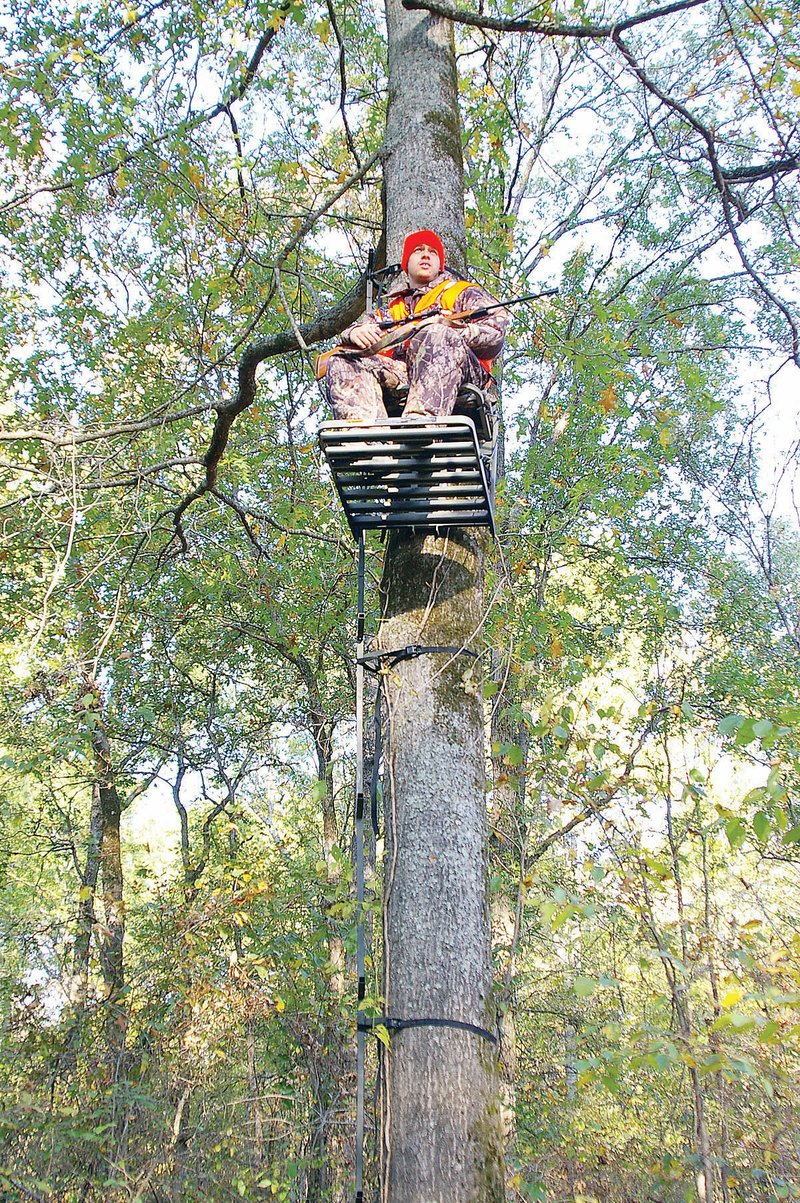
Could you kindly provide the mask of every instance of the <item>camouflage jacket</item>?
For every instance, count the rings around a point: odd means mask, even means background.
[[[458,329],[466,345],[479,359],[488,360],[496,358],[501,352],[510,317],[508,311],[500,308],[478,320],[471,321]],[[417,306],[425,295],[443,281],[456,281],[460,278],[444,271],[428,284],[413,287],[406,274],[402,273],[381,303],[381,315],[388,316],[389,305],[400,300],[404,301],[410,315],[414,315]],[[456,299],[452,308],[455,313],[496,304],[495,298],[479,286],[471,283]],[[374,314],[365,314],[355,325],[360,325],[375,321]],[[348,343],[350,333],[356,326],[350,326],[341,336],[343,342]],[[401,346],[395,353],[401,358],[403,350]]]

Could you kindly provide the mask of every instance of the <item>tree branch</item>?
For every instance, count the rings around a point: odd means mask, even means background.
[[[204,481],[185,497],[174,513],[175,534],[183,552],[189,548],[182,527],[182,518],[191,505],[207,493],[215,491],[218,466],[224,453],[232,426],[237,416],[251,405],[256,395],[256,368],[267,359],[298,350],[301,343],[293,330],[284,330],[249,344],[239,361],[237,393],[229,404],[217,407],[217,416],[208,449],[202,459],[206,471]],[[338,334],[355,320],[363,310],[366,302],[366,271],[341,301],[326,313],[318,315],[313,321],[301,324],[298,329],[306,343],[311,345]]]
[[[342,118],[346,141],[349,149],[356,163],[360,168],[360,162],[348,121],[346,113],[347,83],[345,55],[345,46],[338,23],[334,6],[331,0],[327,0],[327,8],[332,29],[338,45],[338,60],[340,80],[340,94],[339,107]]]
[[[237,179],[239,187],[240,197],[245,208],[247,204],[247,196],[243,173],[241,164],[244,160],[244,154],[237,122],[231,107],[227,105],[226,110],[230,123],[238,158],[236,169]]]
[[[243,97],[255,77],[264,54],[276,37],[291,6],[289,3],[284,3],[278,11],[281,15],[281,22],[277,27],[272,26],[263,34],[254,52],[239,84],[231,90],[227,98],[218,104],[208,115],[212,118],[229,110],[230,105]]]
[[[168,414],[165,406],[137,421],[122,422],[115,425],[78,433],[71,430],[68,434],[51,433],[42,428],[33,428],[5,431],[0,426],[0,442],[14,442],[34,440],[59,448],[78,446],[87,443],[146,431],[205,413],[214,408],[212,404],[202,404]]]
[[[217,415],[208,449],[203,457],[206,479],[183,500],[174,513],[175,535],[184,553],[188,548],[182,526],[182,518],[189,507],[216,486],[218,466],[226,447],[231,427],[237,416],[251,405],[255,397],[257,367],[267,359],[296,350],[301,346],[300,335],[306,344],[311,345],[336,335],[359,316],[366,302],[366,271],[354,287],[328,313],[318,314],[313,321],[299,325],[294,330],[284,330],[252,343],[245,349],[239,362],[237,391],[231,401],[216,407]],[[362,179],[384,152],[381,146],[363,164],[360,169],[347,179],[334,194],[305,219],[295,234],[276,257],[276,268],[293,252],[321,216],[355,183]],[[382,239],[378,249],[378,262],[386,249]],[[266,302],[259,311],[259,317],[267,310]]]
[[[734,196],[731,192],[724,172],[718,160],[716,138],[713,130],[700,121],[683,103],[661,89],[642,67],[624,41],[617,28],[612,35],[614,43],[645,90],[678,115],[696,132],[704,142],[714,184],[721,198],[724,220],[743,267],[760,291],[782,314],[789,328],[791,343],[791,352],[794,362],[800,366],[800,329],[790,309],[769,287],[751,263],[740,236],[733,210],[742,218]]]
[[[748,183],[766,179],[785,174],[800,169],[800,159],[796,156],[790,156],[767,164],[745,166],[737,168],[721,169],[722,178],[727,182]]]
[[[218,466],[226,447],[231,427],[237,416],[252,404],[255,397],[257,367],[267,359],[300,349],[300,341],[293,330],[285,330],[253,343],[244,351],[239,364],[237,393],[229,405],[217,407],[217,416],[208,449],[201,461],[206,469],[205,480],[184,499],[174,512],[175,534],[184,552],[189,548],[182,528],[182,518],[191,505],[207,493],[215,491]],[[301,324],[297,329],[307,344],[311,345],[338,334],[358,317],[363,310],[366,299],[366,271],[356,284],[339,303],[325,314],[318,315],[313,321]]]
[[[646,10],[618,22],[607,24],[568,24],[519,18],[494,17],[451,6],[438,0],[402,0],[403,6],[410,10],[423,10],[458,23],[501,32],[520,32],[540,34],[544,36],[596,39],[603,39],[641,24],[704,4],[708,0],[679,0],[664,6]]]

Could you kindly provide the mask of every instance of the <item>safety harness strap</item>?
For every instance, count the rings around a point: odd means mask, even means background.
[[[455,302],[462,293],[473,286],[469,281],[459,280],[445,280],[436,285],[422,296],[416,305],[413,312],[414,316],[419,315],[437,305],[444,311],[452,311]],[[401,296],[389,303],[388,314],[391,320],[402,320],[412,315],[404,296]],[[383,310],[377,310],[375,315],[379,315],[379,320],[386,320]]]

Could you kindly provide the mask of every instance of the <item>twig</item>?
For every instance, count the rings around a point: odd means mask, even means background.
[[[337,42],[339,52],[338,59],[340,82],[340,95],[339,104],[347,145],[356,163],[360,168],[360,161],[348,122],[346,112],[347,85],[344,41],[339,28],[334,6],[331,0],[327,0],[327,9],[332,29]]]

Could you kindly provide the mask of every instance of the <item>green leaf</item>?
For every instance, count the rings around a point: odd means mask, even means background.
[[[777,799],[782,799],[785,795],[785,791],[781,783],[781,767],[778,765],[772,768],[768,777],[766,786],[766,790],[770,797]]]
[[[760,842],[766,843],[769,837],[771,830],[771,823],[769,818],[764,812],[760,811],[754,816],[752,823],[754,831]]]
[[[732,818],[725,824],[725,828],[728,839],[732,848],[737,849],[741,847],[745,840],[747,834],[745,829],[738,818]]]
[[[740,746],[745,746],[750,743],[756,738],[754,729],[755,725],[754,720],[748,718],[739,726],[735,736],[735,743]]]
[[[594,993],[597,986],[596,980],[590,977],[580,975],[575,978],[572,989],[575,994],[578,998],[586,998],[590,996]]]
[[[750,1016],[738,1011],[732,1011],[728,1017],[729,1024],[737,1031],[746,1031],[756,1026],[756,1019],[752,1016]]]
[[[381,1043],[385,1048],[389,1049],[391,1046],[391,1037],[389,1032],[385,1025],[379,1024],[371,1028],[372,1033]]]

